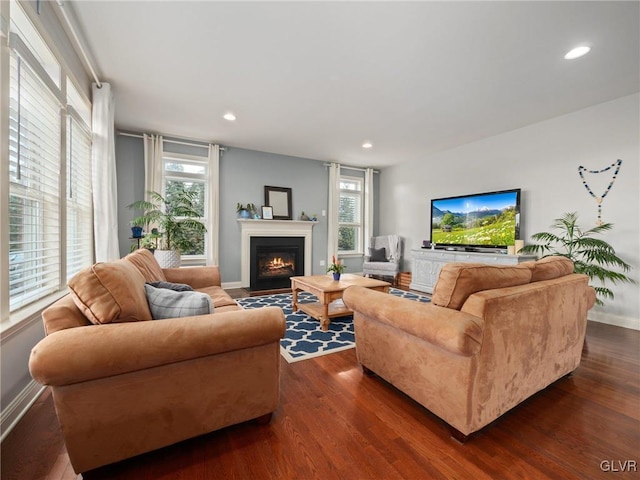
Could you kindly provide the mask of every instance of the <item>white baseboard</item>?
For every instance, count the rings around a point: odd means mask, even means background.
[[[600,312],[589,311],[588,316],[588,320],[597,322],[621,327],[636,330],[640,330],[640,319],[636,318],[628,317]]]
[[[240,280],[235,282],[223,282],[221,285],[222,288],[226,290],[227,289],[234,289],[243,288]]]
[[[0,442],[2,442],[38,398],[44,391],[45,387],[32,380],[20,393],[0,414],[0,430],[2,433],[0,437]]]

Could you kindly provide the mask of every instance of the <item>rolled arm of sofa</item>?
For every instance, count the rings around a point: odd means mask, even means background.
[[[198,266],[196,267],[172,268],[163,269],[163,272],[168,282],[187,284],[195,289],[213,286],[221,286],[221,278],[218,266]]]
[[[32,349],[29,366],[32,377],[42,385],[67,385],[126,373],[226,352],[260,346],[279,341],[284,336],[285,328],[284,314],[279,307],[267,307],[253,310],[243,310],[207,315],[170,319],[97,325],[60,330],[46,337]]]
[[[354,286],[346,289],[343,295],[343,300],[346,305],[355,312],[402,330],[450,352],[462,355],[469,356],[476,354],[479,350],[482,342],[482,319],[463,312],[394,296],[360,287]]]

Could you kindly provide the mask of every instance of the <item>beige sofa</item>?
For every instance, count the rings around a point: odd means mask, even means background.
[[[218,267],[199,267],[162,270],[148,250],[140,250],[118,261],[97,264],[74,277],[69,283],[72,293],[55,303],[43,313],[46,337],[32,349],[29,367],[34,380],[51,388],[57,414],[72,465],[77,473],[127,458],[250,419],[269,420],[279,401],[280,338],[284,336],[285,322],[282,310],[276,307],[244,310],[221,289]],[[152,321],[144,292],[144,282],[156,280],[188,284],[212,297],[215,307],[214,314]]]
[[[511,267],[458,263],[447,264],[442,270],[430,304],[423,304],[358,287],[349,287],[342,299],[354,312],[357,356],[366,372],[379,375],[449,424],[456,439],[464,441],[468,435],[479,430],[524,400],[577,368],[580,363],[588,312],[595,302],[595,294],[585,275],[574,274],[572,261],[562,257],[548,258]]]

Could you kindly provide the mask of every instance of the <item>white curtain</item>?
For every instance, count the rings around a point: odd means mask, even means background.
[[[160,135],[153,135],[143,134],[144,153],[145,173],[145,186],[144,199],[149,200],[148,192],[153,191],[162,194],[163,156],[163,137]]]
[[[109,261],[119,258],[117,188],[114,125],[114,100],[111,88],[108,83],[102,83],[100,89],[93,83],[92,136],[92,177],[93,187],[95,262]]]
[[[219,265],[219,169],[220,149],[219,145],[209,144],[209,168],[208,197],[209,227],[207,233],[208,239],[207,243],[209,247],[206,253],[206,259],[207,265]]]
[[[327,245],[328,253],[328,264],[330,264],[333,256],[338,256],[338,232],[339,228],[338,217],[339,209],[340,187],[340,165],[336,163],[331,163],[329,167],[329,187],[328,210],[328,227],[327,225],[328,235]]]
[[[374,209],[374,190],[373,186],[374,172],[373,168],[367,168],[365,171],[364,186],[364,224],[363,228],[364,232],[364,254],[365,256],[369,255],[369,249],[371,246],[371,239],[373,235]]]

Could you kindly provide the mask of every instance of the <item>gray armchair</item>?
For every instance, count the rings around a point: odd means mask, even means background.
[[[396,235],[388,235],[382,236],[372,237],[368,254],[369,255],[365,255],[363,266],[363,273],[365,276],[388,277],[392,277],[392,284],[396,287],[397,278],[400,268],[400,260],[401,250],[400,237]]]

